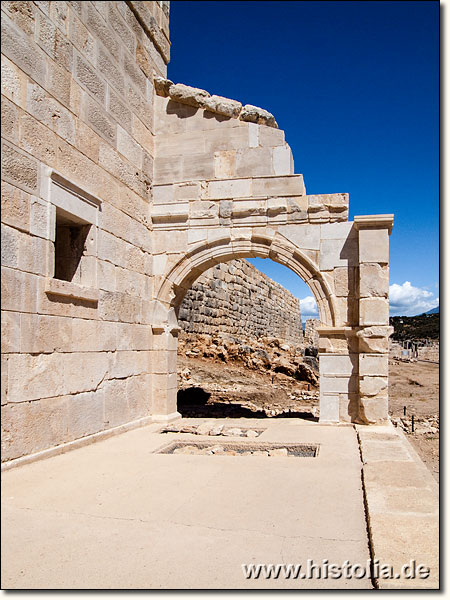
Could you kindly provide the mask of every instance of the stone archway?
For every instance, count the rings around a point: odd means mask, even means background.
[[[330,287],[314,263],[297,247],[288,240],[284,241],[283,247],[276,244],[276,240],[263,234],[259,234],[248,240],[241,240],[227,236],[218,239],[211,243],[200,244],[191,250],[173,267],[164,280],[156,295],[156,299],[163,304],[177,309],[187,291],[200,274],[216,264],[234,259],[259,257],[260,258],[269,258],[289,268],[309,285],[318,305],[320,320],[322,324],[333,327],[335,323],[336,308],[334,295]]]
[[[160,128],[156,140],[154,202],[151,213],[153,225],[153,275],[154,289],[151,319],[153,335],[152,384],[153,417],[159,421],[176,417],[176,355],[178,328],[176,310],[190,285],[204,271],[216,264],[235,258],[261,257],[273,259],[294,271],[309,285],[318,305],[321,324],[319,331],[320,380],[320,418],[322,422],[380,423],[387,419],[388,338],[390,333],[388,307],[388,241],[393,221],[392,215],[362,216],[348,222],[348,194],[307,195],[302,176],[294,173],[291,152],[275,122],[265,117],[251,119],[224,113],[223,106],[235,102],[224,99],[217,105],[205,105],[204,98],[194,87],[159,85],[155,103]]]
[[[176,374],[177,349],[179,329],[177,319],[178,309],[186,293],[194,281],[204,272],[216,264],[238,258],[249,258],[253,257],[270,258],[289,268],[304,280],[309,285],[318,305],[321,323],[334,327],[336,309],[331,289],[315,265],[302,251],[289,241],[284,242],[283,250],[271,239],[263,235],[257,235],[254,239],[237,241],[225,236],[209,244],[198,244],[174,266],[163,281],[157,293],[153,316],[153,334],[158,349],[159,361],[163,360],[163,370],[166,366],[170,377]],[[172,381],[165,397],[167,415],[176,415],[177,390]],[[160,380],[161,372],[154,372],[155,380]],[[165,389],[158,385],[159,394]]]

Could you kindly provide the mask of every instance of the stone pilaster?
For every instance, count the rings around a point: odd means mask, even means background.
[[[316,328],[319,336],[320,400],[320,423],[355,422],[358,412],[358,348],[352,327],[328,327],[323,326]]]
[[[359,330],[357,334],[359,342],[359,418],[364,423],[384,423],[388,417],[388,339],[393,330],[389,326],[389,237],[393,224],[393,215],[355,216],[354,225],[358,232],[359,260]]]
[[[153,341],[151,367],[152,418],[155,421],[168,422],[181,416],[177,411],[177,352],[179,328],[174,309],[166,307],[162,304],[156,301],[153,304],[153,314],[152,325]]]

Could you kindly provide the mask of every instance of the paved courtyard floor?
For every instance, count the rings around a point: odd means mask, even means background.
[[[160,434],[161,425],[150,425],[64,454],[6,471],[3,475],[3,570],[2,583],[4,588],[103,588],[108,589],[177,588],[218,589],[349,588],[372,588],[370,577],[359,579],[318,579],[313,569],[313,579],[289,578],[245,578],[242,565],[265,563],[300,563],[306,567],[308,559],[323,567],[323,561],[367,565],[369,551],[363,501],[360,454],[355,429],[350,426],[329,427],[294,419],[228,420],[227,425],[264,427],[265,431],[255,442],[302,442],[320,444],[319,454],[316,458],[155,454],[154,450],[174,439],[204,440],[213,438],[182,434]],[[193,419],[183,419],[182,423],[200,423]]]
[[[7,470],[2,475],[2,588],[10,589],[256,589],[409,588],[437,588],[439,584],[439,543],[438,486],[402,433],[391,426],[329,426],[297,419],[223,419],[210,422],[233,427],[264,429],[262,435],[242,443],[318,444],[317,457],[162,454],[154,452],[173,441],[223,443],[244,439],[195,435],[191,433],[161,433],[162,425],[153,424],[49,458]],[[383,578],[367,570],[364,578],[325,577],[328,564],[366,567],[370,556],[368,535],[375,563],[391,565],[400,576]],[[301,565],[300,576],[246,576],[242,565]],[[427,578],[410,578],[410,571],[400,571],[412,561],[431,569]],[[180,419],[176,425],[198,425],[206,422],[198,419]],[[352,572],[361,577],[361,567]]]

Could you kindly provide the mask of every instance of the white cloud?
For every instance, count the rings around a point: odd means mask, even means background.
[[[300,305],[301,315],[302,321],[313,318],[318,318],[318,310],[316,302],[313,296],[308,296],[300,300]]]
[[[402,285],[396,284],[389,285],[389,290],[390,312],[391,316],[412,316],[424,313],[439,305],[439,298],[435,298],[433,293],[424,289],[413,286],[409,281],[405,281]]]
[[[435,298],[433,293],[423,288],[413,286],[409,281],[405,281],[402,285],[393,283],[389,288],[390,316],[414,316],[426,312],[439,305],[439,297]],[[302,321],[313,318],[319,318],[318,311],[316,302],[313,296],[308,296],[300,300],[300,305]]]

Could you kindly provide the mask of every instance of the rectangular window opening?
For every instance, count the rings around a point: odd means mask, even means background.
[[[65,211],[57,207],[56,212],[56,227],[54,247],[55,248],[54,273],[54,278],[61,280],[78,283],[82,282],[84,278],[85,263],[87,250],[86,244],[88,235],[92,225]]]

